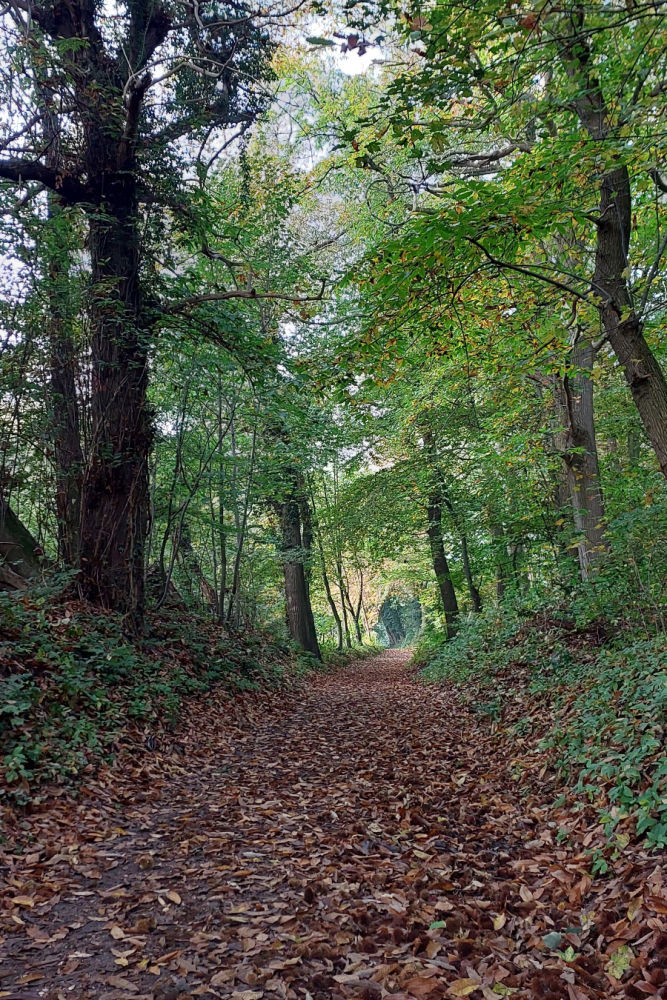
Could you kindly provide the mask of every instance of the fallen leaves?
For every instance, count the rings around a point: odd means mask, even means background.
[[[33,908],[36,902],[33,898],[26,896],[14,896],[11,900],[12,903],[17,906],[29,908]]]
[[[591,875],[591,855],[603,845],[601,832],[584,809],[578,825],[556,811],[536,744],[505,741],[444,689],[424,689],[405,669],[405,653],[391,653],[364,665],[318,679],[300,696],[250,696],[233,704],[200,703],[181,737],[187,755],[144,754],[122,772],[102,772],[79,803],[62,798],[21,821],[28,851],[6,855],[5,918],[0,924],[0,946],[4,958],[0,997],[34,982],[80,1000],[181,1000],[203,996],[252,1000],[436,1000],[459,997],[523,1000],[636,1000],[665,993],[664,960],[660,953],[666,905],[663,875],[655,859],[629,840],[622,842],[606,878]]]
[[[479,982],[469,978],[463,978],[455,981],[448,986],[448,992],[455,997],[465,997],[471,994],[481,986]]]

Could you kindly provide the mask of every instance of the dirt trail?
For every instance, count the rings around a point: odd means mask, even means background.
[[[661,877],[654,860],[644,856],[643,878],[594,881],[590,876],[590,856],[575,844],[561,844],[546,801],[516,779],[515,760],[487,722],[462,708],[447,689],[426,688],[407,670],[407,653],[393,652],[312,682],[296,697],[276,699],[242,717],[221,717],[214,704],[193,717],[179,754],[162,757],[160,748],[115,785],[112,773],[71,813],[64,808],[43,814],[27,857],[8,856],[9,876],[3,898],[17,900],[2,925],[0,997],[91,1000],[175,1000],[179,997],[234,997],[238,1000],[370,998],[539,997],[549,1000],[664,995],[659,969]]]

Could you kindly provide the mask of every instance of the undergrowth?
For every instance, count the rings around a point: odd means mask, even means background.
[[[19,806],[34,800],[45,783],[74,784],[99,761],[112,757],[119,734],[129,727],[150,730],[156,723],[168,729],[175,727],[184,701],[220,685],[236,692],[285,685],[313,667],[306,659],[295,657],[290,645],[262,632],[229,632],[182,609],[148,617],[145,633],[139,640],[125,634],[121,618],[66,599],[66,591],[49,586],[25,596],[0,592],[0,798]]]
[[[667,760],[664,753],[665,722],[667,705],[667,633],[643,628],[619,615],[595,617],[581,595],[564,609],[542,607],[539,611],[497,606],[464,622],[454,638],[444,644],[441,633],[425,633],[415,655],[415,664],[421,668],[426,682],[454,682],[479,714],[496,723],[499,732],[516,739],[531,736],[559,772],[575,808],[594,807],[610,835],[620,820],[631,817],[636,832],[653,848],[667,846]]]

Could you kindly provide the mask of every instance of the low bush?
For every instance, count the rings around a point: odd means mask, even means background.
[[[205,619],[193,619],[192,613],[170,611],[168,615],[149,616],[145,633],[139,640],[126,635],[121,618],[66,599],[66,589],[49,587],[28,595],[0,593],[0,797],[21,805],[36,797],[39,786],[49,782],[74,783],[86,767],[113,754],[117,736],[128,724],[174,728],[184,700],[220,685],[238,691],[280,686],[294,678],[296,671],[290,646],[262,632],[229,633]]]
[[[614,621],[594,616],[581,594],[578,605],[568,605],[567,613],[560,608],[525,611],[495,607],[462,623],[457,635],[446,644],[438,634],[427,634],[417,649],[415,660],[427,682],[457,684],[478,713],[509,726],[515,735],[536,731],[542,736],[541,745],[581,806],[593,805],[610,833],[621,818],[633,817],[636,831],[653,847],[667,846],[667,760],[664,753],[667,700],[667,634],[639,630],[636,623],[621,620],[615,608]],[[532,715],[543,721],[533,727]]]

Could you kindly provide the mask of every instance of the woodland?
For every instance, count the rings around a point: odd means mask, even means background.
[[[0,0],[0,998],[318,1000],[667,998],[667,892],[661,860],[667,841],[667,142],[667,0]]]

